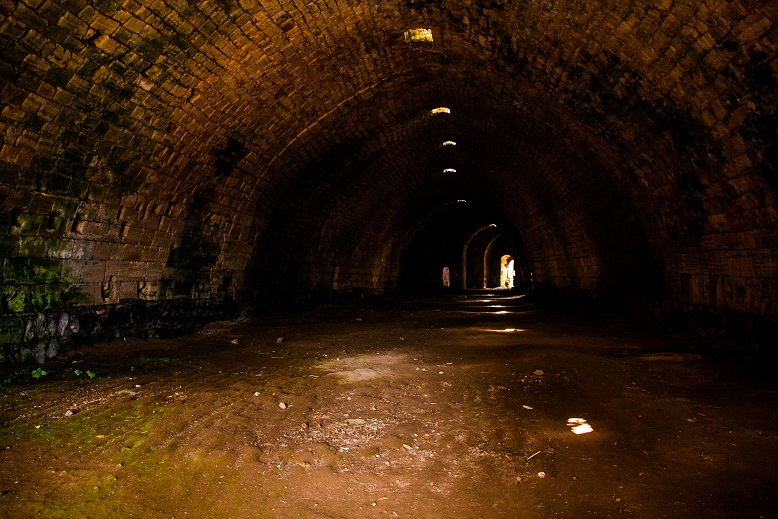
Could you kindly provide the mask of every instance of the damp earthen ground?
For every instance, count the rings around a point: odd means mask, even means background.
[[[46,364],[34,379],[31,366],[5,368],[0,403],[0,517],[132,518],[371,518],[550,518],[596,517],[641,518],[768,518],[777,516],[778,446],[778,388],[763,363],[731,356],[712,355],[703,342],[655,331],[609,313],[546,310],[511,292],[493,292],[460,298],[406,299],[356,305],[329,305],[309,310],[213,323],[195,335],[173,339],[130,339],[76,349]]]

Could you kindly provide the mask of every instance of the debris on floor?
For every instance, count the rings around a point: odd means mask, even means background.
[[[772,517],[777,474],[774,412],[778,391],[735,366],[696,362],[648,362],[638,354],[684,348],[669,340],[646,337],[619,321],[641,351],[628,356],[614,356],[625,342],[613,321],[569,324],[541,311],[510,318],[457,313],[465,303],[448,301],[444,309],[426,307],[413,314],[376,307],[358,326],[337,307],[316,309],[305,314],[275,314],[189,337],[81,348],[77,355],[105,377],[73,377],[73,355],[52,359],[46,378],[3,382],[0,394],[0,503],[3,518],[48,517],[125,517],[297,517],[440,517],[442,510],[457,510],[456,516],[537,519],[572,515],[615,517]],[[572,438],[562,426],[565,415],[572,434],[593,432],[586,416],[598,423],[598,435]],[[273,338],[294,329],[294,346],[273,346]],[[528,329],[523,334],[497,334],[490,329]],[[239,346],[221,348],[234,338],[241,337]],[[700,478],[703,469],[716,476]]]

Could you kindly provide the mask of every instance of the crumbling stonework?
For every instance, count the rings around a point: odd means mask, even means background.
[[[68,311],[54,312],[40,312],[32,314],[12,314],[0,316],[0,362],[21,362],[34,361],[40,364],[69,349],[85,344],[122,339],[128,337],[152,338],[169,337],[194,332],[210,321],[237,318],[241,309],[233,302],[217,300],[194,301],[184,300],[146,302],[142,300],[130,300],[112,304],[102,305],[76,306]]]

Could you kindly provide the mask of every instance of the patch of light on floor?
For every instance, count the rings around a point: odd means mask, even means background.
[[[593,432],[593,429],[590,424],[588,424],[586,419],[580,418],[569,418],[567,424],[571,429],[573,433],[578,435]]]
[[[491,332],[496,333],[508,333],[525,332],[526,330],[527,329],[506,328],[504,329],[483,329],[483,331]]]
[[[528,313],[529,312],[519,312],[503,310],[499,311],[487,311],[481,310],[483,311],[471,310],[458,310],[455,312],[466,314],[474,315],[489,316],[510,314],[512,315]]]
[[[526,294],[522,294],[513,296],[508,296],[502,295],[493,297],[489,299],[469,300],[462,301],[465,303],[470,303],[474,302],[481,303],[492,303],[509,300],[513,300],[522,298],[526,296]]]

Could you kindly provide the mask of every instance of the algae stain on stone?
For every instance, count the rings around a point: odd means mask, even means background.
[[[83,283],[81,278],[74,275],[64,268],[62,259],[30,255],[3,259],[1,264],[3,270],[0,279],[0,305],[2,312],[0,316],[0,361],[25,361],[25,350],[29,353],[36,344],[44,340],[57,342],[56,350],[70,342],[71,335],[77,331],[77,326],[69,326],[74,323],[66,311],[84,301],[86,297],[82,289]],[[51,326],[40,327],[36,324],[42,315]],[[50,343],[43,345],[47,351]],[[59,326],[64,321],[66,326]]]
[[[117,449],[141,447],[148,440],[148,436],[153,432],[155,424],[169,409],[149,405],[135,400],[126,405],[102,410],[85,410],[68,417],[56,418],[38,428],[12,425],[0,428],[0,435],[13,434],[17,441],[39,442],[65,449],[62,454],[67,454],[67,449],[73,448],[77,450],[104,449],[111,446]]]
[[[12,440],[19,451],[38,452],[42,454],[39,458],[49,468],[20,466],[15,472],[38,474],[37,478],[48,489],[46,499],[41,503],[36,496],[18,501],[26,508],[17,510],[9,509],[9,517],[30,517],[30,504],[36,507],[32,514],[37,517],[144,517],[144,504],[126,492],[124,481],[136,476],[126,467],[150,462],[149,449],[144,447],[149,443],[157,424],[171,409],[136,401],[132,401],[120,406],[79,412],[70,417],[47,418],[37,429],[31,423],[24,425],[17,423],[0,426],[0,439]]]

